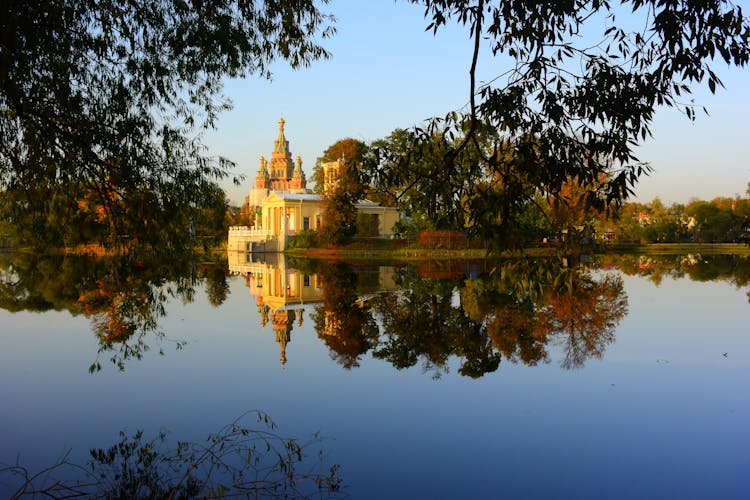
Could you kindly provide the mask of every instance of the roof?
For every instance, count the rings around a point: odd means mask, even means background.
[[[322,201],[322,195],[310,193],[296,193],[276,192],[272,192],[267,199],[271,199],[275,196],[281,199],[289,201]]]
[[[273,191],[264,201],[264,203],[267,201],[273,201],[275,197],[281,200],[295,202],[293,201],[310,202],[319,202],[323,200],[323,195],[311,193],[297,193],[277,192]],[[399,210],[395,207],[382,206],[377,203],[366,199],[358,201],[355,205],[356,208],[361,209],[371,209],[394,210]]]
[[[364,203],[360,202],[355,204],[355,208],[362,210],[368,210],[391,211],[398,211],[399,209],[395,207],[382,206],[376,203],[371,202],[369,203]]]

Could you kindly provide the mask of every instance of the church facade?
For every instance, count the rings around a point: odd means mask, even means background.
[[[287,248],[289,237],[303,230],[316,230],[321,226],[323,196],[307,189],[305,174],[302,170],[302,161],[299,155],[293,163],[289,144],[284,131],[285,122],[283,118],[278,121],[279,127],[270,161],[261,155],[259,168],[255,180],[255,186],[249,190],[246,203],[255,215],[254,227],[240,226],[231,227],[229,231],[228,251],[280,252]],[[385,207],[368,200],[361,200],[355,205],[359,213],[367,214],[376,219],[379,236],[385,238],[393,236],[393,227],[400,218],[400,212],[395,207]],[[323,164],[325,184],[324,189],[328,189],[335,185],[342,164],[341,160]]]

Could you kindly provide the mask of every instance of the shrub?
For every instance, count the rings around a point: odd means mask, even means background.
[[[319,239],[317,231],[313,230],[303,230],[294,235],[289,239],[288,246],[290,248],[315,248],[319,246]]]
[[[379,220],[377,214],[372,214],[358,213],[356,221],[357,233],[357,237],[375,237],[379,236]]]
[[[418,244],[425,248],[437,248],[456,249],[468,247],[468,240],[466,234],[457,230],[440,230],[424,229],[419,232],[418,239]]]
[[[144,440],[141,430],[130,436],[121,431],[119,442],[108,449],[93,449],[90,453],[91,458],[86,466],[67,461],[68,452],[55,464],[35,474],[17,464],[0,468],[0,480],[6,485],[16,482],[18,488],[11,497],[94,498],[207,498],[225,497],[334,498],[343,496],[339,467],[336,463],[326,470],[322,450],[309,450],[320,446],[321,438],[316,434],[308,444],[301,444],[295,439],[283,437],[275,433],[276,425],[263,412],[251,412],[207,437],[206,442],[170,441],[164,431],[152,440]],[[254,415],[258,424],[248,428],[241,424]]]

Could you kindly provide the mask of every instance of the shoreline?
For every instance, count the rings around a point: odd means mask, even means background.
[[[742,243],[657,243],[653,244],[612,244],[595,246],[579,249],[565,249],[561,247],[531,247],[493,252],[486,248],[460,249],[435,249],[412,247],[386,248],[380,247],[298,248],[288,249],[281,253],[290,257],[322,259],[335,259],[342,258],[356,260],[396,260],[407,261],[418,260],[483,259],[532,257],[550,257],[562,255],[588,254],[593,255],[620,254],[653,255],[703,254],[708,255],[724,254],[735,255],[750,255],[750,246]],[[68,255],[89,255],[100,257],[129,253],[95,244],[90,244],[46,250]],[[0,248],[0,253],[28,252],[30,248],[6,246]],[[226,243],[209,249],[207,254],[216,255],[226,254],[227,250]]]
[[[497,253],[492,253],[487,249],[442,249],[408,248],[385,249],[381,248],[331,248],[287,249],[283,254],[292,257],[301,257],[321,259],[333,259],[337,258],[358,259],[424,260],[471,259],[530,257],[545,257],[569,254],[637,254],[650,255],[659,254],[663,255],[676,254],[717,254],[750,255],[750,246],[740,243],[660,243],[656,244],[614,244],[586,249],[569,250],[558,247],[533,247]]]

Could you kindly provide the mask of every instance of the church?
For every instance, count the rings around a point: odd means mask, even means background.
[[[281,252],[287,248],[290,237],[302,230],[318,230],[322,221],[322,207],[323,195],[313,193],[307,189],[305,174],[302,170],[302,159],[298,156],[294,162],[284,130],[285,122],[283,118],[278,121],[279,130],[269,162],[265,156],[261,156],[259,168],[255,180],[255,187],[251,188],[245,202],[255,214],[255,222],[253,227],[235,226],[229,228],[228,250],[238,251]],[[388,238],[393,236],[393,228],[400,217],[398,208],[382,206],[369,200],[361,200],[355,205],[358,212],[369,215],[377,221],[378,236]],[[324,177],[325,181],[324,192],[336,184],[338,176],[343,164],[341,160],[323,164]]]

